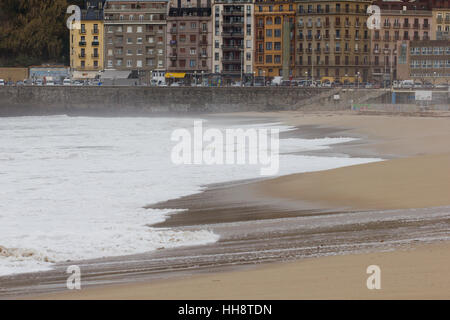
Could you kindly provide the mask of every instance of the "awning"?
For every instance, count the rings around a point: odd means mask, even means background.
[[[165,78],[173,78],[180,79],[185,78],[186,73],[166,73],[165,76]]]

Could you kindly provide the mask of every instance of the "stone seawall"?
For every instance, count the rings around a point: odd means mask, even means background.
[[[350,100],[358,101],[367,97],[367,90],[360,90],[356,91],[331,89],[287,87],[195,87],[95,87],[73,86],[67,87],[59,86],[51,87],[0,87],[0,116],[61,114],[82,115],[146,115],[231,112],[244,111],[261,111],[314,109],[327,110],[341,110],[350,108]],[[336,102],[333,98],[336,93],[340,95],[340,102]]]

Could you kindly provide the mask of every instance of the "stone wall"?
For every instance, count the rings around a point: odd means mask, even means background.
[[[351,101],[362,102],[368,94],[367,90],[346,90],[290,87],[162,87],[114,87],[56,86],[52,87],[38,86],[0,87],[0,116],[60,114],[85,115],[149,115],[197,113],[206,113],[250,111],[299,110],[303,109],[334,110],[350,109]],[[334,94],[340,94],[340,102],[333,100]]]

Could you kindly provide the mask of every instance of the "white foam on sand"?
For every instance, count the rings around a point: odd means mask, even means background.
[[[56,116],[42,117],[0,118],[0,275],[47,270],[55,263],[60,262],[141,253],[163,248],[213,243],[218,240],[219,236],[208,230],[189,231],[153,228],[149,225],[163,221],[172,210],[147,210],[142,208],[146,205],[199,192],[207,184],[260,177],[260,167],[256,165],[226,165],[222,166],[192,165],[175,166],[170,157],[175,142],[170,141],[172,130],[179,128],[192,128],[194,119],[160,118],[100,118]],[[321,170],[376,161],[381,159],[304,156],[286,154],[280,156],[280,175],[301,172]],[[327,138],[323,139],[282,139],[280,153],[321,149],[335,143],[341,143],[355,140],[350,138]],[[262,127],[275,127],[285,131],[293,129],[279,124],[263,124]],[[259,126],[249,124],[248,128],[254,128]]]

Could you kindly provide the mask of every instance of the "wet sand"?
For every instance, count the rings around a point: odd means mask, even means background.
[[[221,235],[221,240],[213,245],[165,250],[146,254],[81,262],[84,272],[83,281],[85,288],[80,293],[45,296],[51,298],[179,298],[183,299],[210,298],[344,298],[380,298],[365,288],[365,269],[377,256],[387,267],[386,274],[390,275],[391,290],[384,290],[384,298],[448,298],[448,293],[439,286],[448,282],[449,242],[413,251],[409,248],[440,241],[450,240],[450,190],[449,186],[450,140],[450,117],[416,117],[365,115],[346,113],[318,113],[282,112],[271,114],[240,114],[240,120],[269,117],[269,121],[282,121],[300,128],[290,134],[310,138],[329,136],[359,137],[361,141],[335,146],[329,150],[316,152],[322,154],[384,157],[388,161],[312,173],[297,174],[276,179],[253,182],[240,182],[222,186],[212,186],[202,193],[152,206],[167,208],[189,208],[186,212],[173,215],[157,227],[175,227],[180,230],[207,229]],[[67,264],[59,264],[54,271],[0,279],[0,296],[10,297],[64,290]],[[259,270],[253,270],[256,265],[282,261],[298,261],[293,264],[270,264]],[[228,282],[228,288],[206,285],[218,279]],[[296,278],[305,290],[297,290],[289,283]],[[355,254],[365,252],[376,252],[394,249],[408,250],[385,253]],[[329,289],[348,283],[348,287],[337,292]],[[337,254],[345,256],[309,259],[315,257]],[[405,268],[412,277],[400,276]],[[238,284],[239,292],[232,288],[232,284]]]

